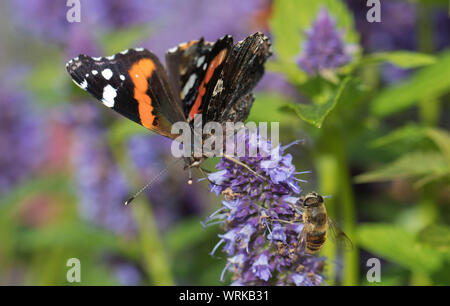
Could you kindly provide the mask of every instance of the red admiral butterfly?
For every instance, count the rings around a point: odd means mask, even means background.
[[[167,72],[153,53],[143,48],[129,49],[109,57],[93,57],[82,55],[69,61],[66,65],[67,70],[76,84],[102,102],[122,115],[155,132],[173,139],[178,136],[171,133],[171,127],[175,122],[184,121],[193,124],[195,114],[203,114],[203,124],[212,121],[221,123],[228,122],[242,122],[247,118],[254,99],[252,91],[264,73],[264,63],[271,54],[268,38],[261,33],[256,33],[233,45],[233,38],[228,35],[218,39],[214,44],[203,39],[181,44],[169,50],[166,54],[166,64]],[[192,157],[185,162],[189,168],[194,163],[199,164],[199,160]]]

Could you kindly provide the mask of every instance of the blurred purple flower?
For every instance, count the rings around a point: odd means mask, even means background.
[[[175,7],[173,1],[147,0],[148,1],[136,0],[129,0],[125,1],[121,0],[90,0],[86,2],[87,8],[87,12],[95,17],[95,23],[102,27],[113,28],[123,28],[153,22],[167,10],[171,5],[174,10]]]
[[[318,73],[322,70],[332,69],[336,69],[350,62],[351,57],[346,50],[347,47],[342,40],[342,35],[336,28],[336,23],[329,14],[325,8],[321,8],[316,19],[313,24],[311,30],[306,33],[307,39],[305,42],[303,52],[298,60],[298,65],[310,75],[314,75]]]
[[[202,213],[205,208],[204,201],[196,188],[187,184],[187,177],[184,172],[181,176],[179,172],[182,165],[181,160],[174,160],[170,155],[171,140],[164,137],[152,135],[137,135],[130,138],[128,142],[128,151],[131,158],[142,179],[143,183],[156,179],[147,190],[146,194],[153,206],[153,211],[158,221],[158,228],[163,231],[169,228],[180,219],[189,215],[197,215]],[[173,162],[178,162],[172,167],[168,168]]]
[[[125,178],[119,170],[105,139],[105,133],[98,123],[99,119],[89,122],[85,122],[85,118],[81,118],[81,122],[78,126],[74,126],[74,136],[72,156],[73,160],[76,179],[76,186],[80,200],[79,205],[80,212],[83,217],[95,223],[119,234],[134,234],[136,230],[136,225],[131,214],[131,210],[123,204],[130,194]],[[96,118],[95,108],[83,106],[83,112],[74,112],[76,113],[83,114],[90,118]]]
[[[13,18],[15,26],[26,31],[39,38],[45,38],[46,40],[59,41],[57,42],[66,41],[68,30],[71,24],[66,19],[66,15],[68,8],[66,5],[66,1],[44,0],[15,0],[9,2],[11,14]]]
[[[69,38],[65,47],[66,61],[77,56],[80,54],[86,54],[92,56],[103,56],[100,46],[96,41],[94,37],[92,32],[83,24],[73,27],[69,31]]]
[[[28,178],[44,159],[45,147],[45,131],[41,117],[32,107],[28,99],[25,94],[15,91],[11,91],[0,85],[0,151],[0,194],[6,191],[16,184]]]
[[[439,51],[449,47],[450,45],[450,20],[448,10],[445,6],[439,10],[438,8],[433,11],[433,15],[432,22],[433,20],[434,31],[432,32],[435,36],[433,40],[435,44],[436,50]]]
[[[295,172],[295,167],[292,163],[292,156],[284,153],[288,146],[272,148],[269,141],[248,135],[238,134],[237,143],[245,142],[247,153],[260,140],[262,144],[262,150],[270,154],[265,158],[259,152],[257,157],[241,157],[239,160],[264,177],[265,181],[261,178],[248,171],[243,167],[227,159],[222,159],[217,165],[218,171],[209,175],[211,192],[226,195],[222,207],[206,219],[205,225],[222,224],[226,232],[219,235],[220,240],[211,252],[212,255],[222,246],[224,251],[229,257],[221,277],[222,280],[227,271],[233,272],[232,285],[305,285],[311,284],[318,285],[324,283],[321,275],[324,264],[324,259],[305,254],[298,246],[298,237],[302,229],[302,219],[301,212],[295,207],[301,191],[296,176],[302,172]],[[277,158],[273,155],[277,150],[279,154]]]
[[[354,12],[355,24],[357,29],[361,34],[361,43],[366,50],[370,52],[377,51],[386,51],[400,49],[414,50],[417,46],[416,34],[417,22],[417,9],[416,4],[404,1],[384,1],[381,6],[381,23],[369,23],[366,18],[368,8],[365,1],[355,0],[347,0],[349,8]]]
[[[259,23],[257,19],[258,13],[269,9],[270,5],[270,1],[264,0],[229,0],[225,1],[221,0],[198,0],[184,1],[168,0],[163,2],[168,4],[168,9],[161,15],[157,25],[157,30],[144,45],[161,57],[170,48],[186,41],[199,39],[201,36],[210,41],[215,41],[220,37],[226,34],[232,35],[236,41],[244,38],[250,34],[257,31],[267,32],[265,26]]]
[[[142,280],[141,273],[137,267],[131,264],[127,263],[119,263],[114,266],[115,275],[120,285],[125,286],[139,286]]]
[[[151,24],[155,30],[154,35],[147,45],[160,56],[169,48],[181,42],[192,39],[197,39],[203,36],[207,39],[214,40],[225,34],[231,34],[241,38],[257,30],[262,30],[256,17],[264,10],[268,10],[270,0],[249,0],[245,1],[235,0],[224,1],[220,0],[195,0],[189,1],[167,0],[162,1],[158,0],[143,1],[139,0],[129,0],[125,2],[121,0],[97,0],[81,1],[81,23],[69,23],[66,19],[68,8],[65,1],[45,0],[19,0],[10,2],[10,11],[17,27],[23,29],[39,38],[66,44],[71,42],[75,29],[79,29],[84,33],[105,29],[118,29],[138,25]]]

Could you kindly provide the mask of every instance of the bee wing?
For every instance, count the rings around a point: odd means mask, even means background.
[[[306,227],[309,225],[304,225],[304,226],[299,235],[299,249],[303,251],[306,251],[306,245],[307,231]]]
[[[328,227],[331,239],[332,240],[337,244],[339,248],[343,249],[345,251],[351,251],[353,248],[353,244],[351,240],[339,227],[334,221],[329,218],[328,219]]]

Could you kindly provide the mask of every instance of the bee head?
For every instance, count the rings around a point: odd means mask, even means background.
[[[312,193],[307,194],[304,199],[303,204],[306,207],[312,207],[320,205],[324,201],[322,196],[315,192],[310,192]]]

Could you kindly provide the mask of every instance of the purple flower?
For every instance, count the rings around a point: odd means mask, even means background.
[[[141,273],[137,267],[131,264],[127,263],[119,263],[114,266],[115,275],[120,285],[125,286],[136,286],[140,284],[142,280]]]
[[[239,161],[249,166],[258,176],[232,161],[224,158],[216,165],[218,171],[209,175],[211,192],[225,196],[222,207],[215,212],[205,221],[206,225],[220,224],[224,227],[225,233],[219,235],[220,240],[213,249],[211,255],[215,254],[220,247],[229,257],[220,279],[228,272],[232,272],[233,285],[307,285],[311,284],[320,285],[322,281],[323,260],[305,253],[298,245],[298,237],[303,228],[301,210],[296,206],[301,192],[296,175],[303,173],[296,172],[290,154],[285,154],[285,150],[290,146],[277,146],[271,150],[271,143],[254,134],[238,133],[237,142],[245,144],[246,152],[254,152],[253,148],[258,142],[263,145],[256,157],[238,157]],[[306,282],[300,282],[297,274],[305,277]],[[270,152],[266,157],[261,152]]]
[[[60,42],[65,40],[66,42],[68,30],[71,24],[67,21],[66,16],[68,8],[66,5],[66,1],[44,0],[15,0],[10,2],[10,7],[9,8],[14,21],[15,26],[20,29],[26,31],[39,38],[44,38],[47,40]]]
[[[336,69],[350,62],[351,58],[347,51],[342,39],[342,35],[336,28],[336,23],[328,13],[326,9],[322,8],[319,12],[317,18],[314,22],[310,31],[306,32],[307,38],[305,43],[303,52],[298,61],[299,66],[310,75],[314,75],[323,70]]]
[[[111,151],[106,141],[104,129],[97,123],[100,121],[96,116],[95,108],[89,106],[81,105],[75,108],[83,108],[83,111],[74,111],[75,114],[83,114],[83,118],[73,118],[74,122],[74,142],[72,152],[72,157],[75,171],[76,187],[78,189],[80,214],[86,219],[115,232],[119,234],[134,234],[137,229],[130,209],[124,205],[124,201],[129,197],[130,193],[125,177],[119,170]],[[89,122],[85,122],[86,118],[94,118]]]
[[[361,34],[361,44],[368,52],[401,49],[413,50],[417,48],[416,32],[417,26],[417,6],[415,3],[403,1],[384,1],[381,6],[381,18],[382,22],[369,23],[366,18],[368,8],[365,1],[355,0],[347,0],[348,5],[354,14],[356,28]]]
[[[0,85],[0,126],[0,194],[6,191],[13,186],[18,183],[29,178],[41,163],[43,160],[45,145],[45,130],[42,124],[41,116],[31,107],[30,102],[25,94],[7,90],[4,86]]]
[[[71,38],[67,40],[65,51],[66,61],[77,56],[80,54],[87,54],[91,56],[101,56],[102,54],[101,48],[95,39],[92,32],[88,30],[88,26],[83,23],[73,27],[68,31],[68,36]]]
[[[234,39],[239,40],[244,38],[251,33],[258,31],[267,32],[264,25],[259,25],[257,21],[258,14],[262,11],[268,10],[270,3],[265,0],[248,0],[244,1],[238,0],[194,0],[188,1],[166,0],[161,2],[167,3],[168,9],[163,12],[157,21],[158,29],[144,45],[159,56],[163,56],[166,50],[183,42],[191,40],[196,40],[202,37],[210,41],[214,41],[226,34],[233,35]]]
[[[253,264],[252,267],[252,271],[254,275],[258,278],[263,280],[266,281],[272,276],[270,269],[268,258],[268,256],[264,253],[263,253],[259,255],[259,256]]]
[[[120,0],[90,0],[83,4],[87,5],[86,12],[90,15],[92,15],[96,25],[97,23],[100,27],[113,28],[122,28],[132,26],[145,24],[159,20],[160,16],[170,7],[175,8],[173,3],[170,1],[149,0],[151,1],[133,0],[124,1]]]

